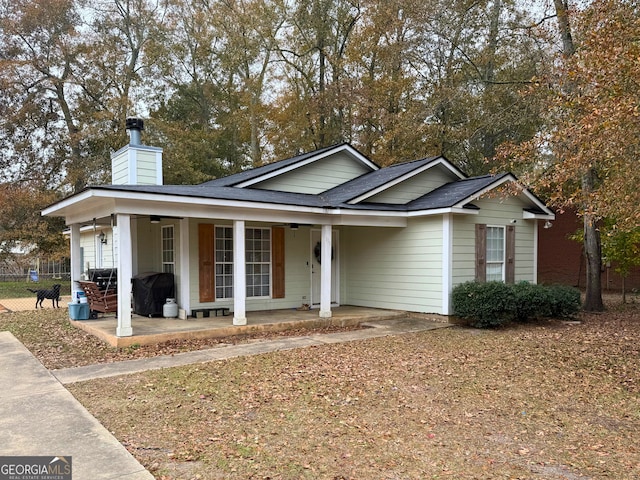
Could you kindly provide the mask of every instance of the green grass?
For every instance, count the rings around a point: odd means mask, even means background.
[[[21,281],[10,281],[0,282],[0,299],[5,298],[22,298],[33,297],[33,293],[27,289],[49,289],[53,284],[61,284],[61,295],[69,295],[71,292],[70,281],[63,279],[46,279],[42,278],[39,282]]]

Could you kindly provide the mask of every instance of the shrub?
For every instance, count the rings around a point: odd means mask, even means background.
[[[550,314],[551,317],[564,318],[575,316],[581,309],[581,295],[579,290],[573,287],[557,285],[547,287],[549,292]]]
[[[551,296],[548,288],[541,285],[525,282],[521,282],[512,286],[515,294],[515,301],[516,319],[522,322],[532,318],[541,318],[551,316],[552,309],[551,304]]]
[[[474,282],[467,282],[454,287],[452,294],[453,313],[469,321],[472,326],[479,328],[488,328],[500,326],[515,319],[515,296],[512,286],[499,282],[488,282],[484,283]]]
[[[470,325],[479,328],[497,327],[514,320],[525,321],[534,318],[543,318],[554,317],[561,318],[573,316],[580,311],[581,303],[579,290],[571,287],[561,286],[546,286],[521,282],[515,285],[498,282],[481,283],[477,282],[467,282],[454,287],[452,295],[453,314],[469,321]]]

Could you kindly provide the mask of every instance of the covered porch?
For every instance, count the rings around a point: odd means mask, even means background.
[[[117,320],[115,315],[107,315],[91,320],[70,320],[71,324],[97,337],[112,346],[120,348],[135,345],[159,344],[168,341],[213,338],[218,338],[262,332],[279,332],[298,329],[309,329],[333,326],[346,327],[359,325],[367,322],[406,317],[408,313],[403,311],[349,306],[339,306],[332,310],[333,315],[329,318],[320,318],[317,310],[304,310],[290,309],[255,311],[247,312],[248,321],[246,325],[233,325],[230,316],[179,319],[175,318],[152,318],[135,315],[132,316],[133,335],[124,337],[117,335]]]

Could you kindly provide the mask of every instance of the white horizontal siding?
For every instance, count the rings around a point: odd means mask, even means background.
[[[438,217],[427,219],[413,219],[406,228],[399,229],[367,228],[347,228],[342,238],[342,251],[346,259],[345,264],[347,283],[345,290],[345,304],[422,312],[439,313],[442,309],[442,219]]]
[[[451,172],[441,165],[436,165],[428,170],[412,177],[398,184],[393,186],[382,192],[367,199],[367,202],[398,204],[405,204],[420,197],[433,190],[447,183],[457,179]]]
[[[137,185],[156,185],[157,183],[158,164],[155,152],[135,150],[133,155],[137,154]]]
[[[129,183],[129,177],[128,150],[121,150],[112,160],[112,184],[117,185],[124,185]]]
[[[309,194],[318,194],[369,172],[368,168],[345,153],[340,152],[278,176],[255,185],[254,188]]]

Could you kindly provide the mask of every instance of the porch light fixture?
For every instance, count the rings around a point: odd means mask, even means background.
[[[293,230],[297,230],[299,228],[299,224],[295,223],[291,223],[290,225],[290,229]]]
[[[545,220],[544,228],[547,229],[551,228],[553,225],[551,221],[547,220],[546,222]]]
[[[161,219],[161,217],[160,216],[152,215],[150,217],[150,223],[155,224],[156,224],[160,223]]]
[[[107,244],[107,238],[106,234],[102,231],[101,232],[98,236],[99,239],[101,244]]]

